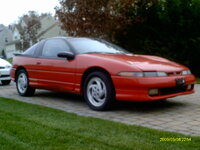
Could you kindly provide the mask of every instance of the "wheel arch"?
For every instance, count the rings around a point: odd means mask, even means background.
[[[110,79],[112,83],[114,90],[115,91],[113,80],[112,81],[111,75],[106,69],[99,67],[92,67],[90,68],[89,68],[86,70],[85,71],[83,74],[82,78],[81,79],[81,91],[80,92],[82,95],[83,91],[83,87],[84,81],[89,74],[93,72],[99,72],[97,71],[102,72],[106,74],[107,74],[107,75]]]
[[[17,67],[17,68],[15,72],[15,83],[16,81],[17,74],[19,70],[25,70],[27,72],[26,68],[22,66],[21,66]]]

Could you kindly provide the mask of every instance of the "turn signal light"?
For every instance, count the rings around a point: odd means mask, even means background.
[[[151,96],[155,96],[159,94],[159,90],[157,89],[150,89],[149,92],[150,97]]]

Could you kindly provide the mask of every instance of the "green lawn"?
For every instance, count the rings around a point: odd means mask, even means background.
[[[197,78],[197,84],[200,84],[200,78]]]
[[[12,64],[12,62],[13,58],[8,58],[10,59],[5,59]]]
[[[192,137],[174,133],[160,131],[137,126],[123,124],[110,121],[107,121],[90,117],[84,117],[69,113],[41,106],[29,104],[8,99],[0,98],[0,150],[68,150],[66,149],[75,150],[102,150],[106,149],[121,150],[197,150],[200,146],[200,137]],[[191,141],[167,142],[161,142],[159,138],[191,138]]]

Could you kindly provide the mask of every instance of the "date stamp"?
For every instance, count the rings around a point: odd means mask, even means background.
[[[164,142],[191,142],[192,140],[192,138],[187,138],[183,137],[185,138],[180,137],[174,138],[175,137],[171,137],[165,138],[163,137],[159,139],[161,140],[159,141]]]

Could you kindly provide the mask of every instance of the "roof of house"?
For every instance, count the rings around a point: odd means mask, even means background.
[[[57,22],[53,24],[46,29],[39,33],[37,36],[38,37],[42,36],[44,34],[50,30],[54,27],[60,24]]]
[[[20,42],[20,40],[14,40],[16,41],[12,41],[6,44],[6,46],[15,44]]]

